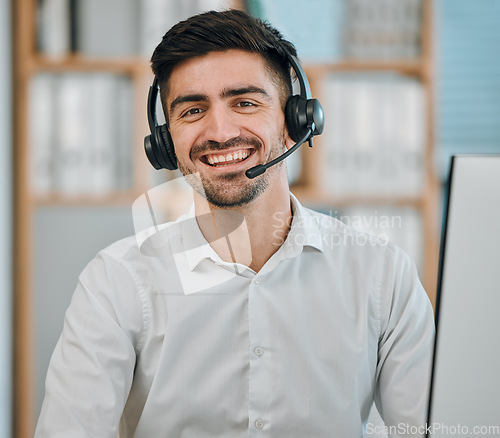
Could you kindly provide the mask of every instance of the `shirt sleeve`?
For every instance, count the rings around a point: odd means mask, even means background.
[[[70,437],[75,438],[105,437],[116,438],[120,420],[132,383],[137,347],[143,326],[143,308],[134,280],[125,267],[101,253],[85,269],[80,276],[74,295],[65,316],[63,331],[53,353],[47,373],[45,395],[35,434],[36,438]]]
[[[414,264],[402,250],[393,246],[387,246],[386,262],[380,273],[379,283],[380,287],[380,330],[377,372],[377,382],[375,390],[375,403],[392,437],[410,437],[425,436],[425,427],[427,411],[431,366],[435,332],[433,311],[428,298],[419,280]]]

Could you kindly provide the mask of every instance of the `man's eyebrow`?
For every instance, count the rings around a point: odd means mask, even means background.
[[[208,101],[208,97],[207,95],[199,94],[189,94],[187,95],[182,95],[175,98],[170,105],[169,114],[172,114],[176,106],[186,102],[191,102]]]
[[[222,93],[221,92],[221,97],[225,98],[238,96],[246,94],[259,94],[269,99],[272,99],[268,93],[265,89],[255,86],[250,85],[248,86],[244,86],[236,88],[224,89]]]
[[[238,96],[246,94],[259,94],[267,98],[267,99],[271,99],[270,95],[265,89],[255,86],[251,85],[233,88],[224,89],[221,94],[221,98],[226,98]],[[209,100],[208,96],[203,94],[188,94],[186,95],[182,95],[175,98],[170,105],[169,114],[172,114],[175,108],[179,105],[186,102],[198,102],[202,101],[205,102]]]

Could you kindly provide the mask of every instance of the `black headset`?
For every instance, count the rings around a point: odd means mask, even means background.
[[[312,137],[321,134],[324,128],[324,116],[323,109],[319,101],[311,98],[310,87],[306,76],[297,58],[285,50],[289,62],[296,74],[300,87],[300,94],[289,97],[285,107],[285,121],[290,137],[296,144],[277,158],[265,164],[258,165],[246,171],[246,176],[251,179],[263,173],[270,167],[286,158],[305,142],[309,140],[309,146],[313,147]],[[148,122],[151,134],[145,137],[144,144],[146,154],[148,159],[155,169],[163,169],[174,170],[178,168],[174,147],[167,125],[159,125],[156,113],[156,102],[159,90],[156,76],[149,90],[147,106]]]

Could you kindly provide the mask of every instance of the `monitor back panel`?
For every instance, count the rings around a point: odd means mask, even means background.
[[[469,436],[475,432],[474,436],[500,436],[500,430],[485,428],[500,425],[500,156],[455,156],[452,163],[446,218],[441,251],[440,273],[437,308],[437,333],[429,411],[428,426],[432,426],[432,436]]]

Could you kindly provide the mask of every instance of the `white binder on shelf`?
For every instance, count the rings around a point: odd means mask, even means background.
[[[76,43],[78,52],[86,56],[97,57],[106,57],[133,56],[139,53],[139,30],[138,15],[141,2],[134,0],[79,0],[77,4],[77,27],[76,31],[77,35]]]
[[[69,73],[60,75],[56,97],[57,111],[55,165],[55,190],[66,195],[78,195],[84,193],[88,175],[88,162],[87,157],[90,138],[88,127],[88,109],[90,105],[90,96],[87,75],[80,73]]]
[[[115,148],[114,152],[115,158],[115,164],[116,190],[121,191],[129,190],[132,186],[134,178],[133,162],[134,158],[134,104],[133,87],[130,79],[126,77],[122,76],[117,78],[115,100],[116,121],[117,121],[116,129],[114,133],[115,139]]]
[[[70,12],[69,0],[44,0],[39,3],[37,14],[38,36],[38,48],[40,52],[49,57],[54,58],[60,58],[69,54],[71,47]]]
[[[422,18],[422,0],[350,0],[346,3],[346,11],[344,31],[344,52],[346,57],[358,59],[416,59],[420,54],[420,33]]]
[[[425,138],[424,95],[421,84],[417,81],[394,74],[338,74],[329,76],[323,85],[323,102],[326,120],[324,138],[323,158],[327,165],[322,177],[322,185],[325,192],[341,197],[349,196],[374,197],[395,196],[408,197],[420,195],[422,189],[424,168]]]
[[[84,192],[94,195],[102,195],[113,191],[117,186],[116,173],[118,138],[118,112],[116,95],[118,79],[116,75],[104,73],[95,73],[88,76],[89,93],[88,122],[89,142],[86,146],[85,157],[87,161]]]
[[[55,135],[54,133],[55,121],[54,87],[56,80],[53,74],[42,73],[35,76],[32,81],[29,94],[30,98],[29,136],[31,165],[30,169],[31,189],[35,195],[45,195],[49,194],[53,187],[53,158]]]

